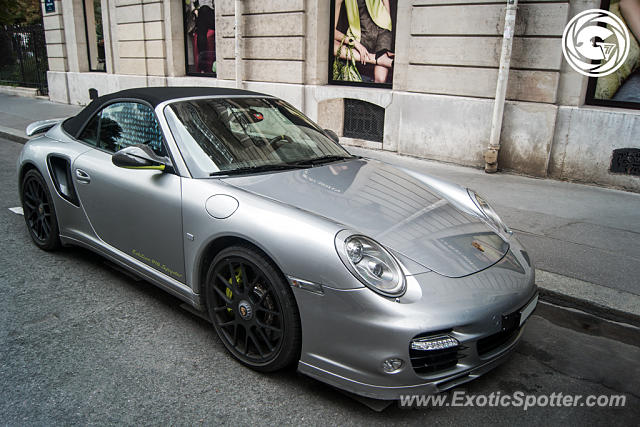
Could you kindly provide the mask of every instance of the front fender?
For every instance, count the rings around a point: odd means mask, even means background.
[[[308,212],[248,192],[234,187],[217,180],[200,180],[184,178],[182,187],[183,197],[183,231],[192,235],[194,239],[185,238],[185,260],[189,284],[197,293],[203,279],[201,275],[201,264],[207,249],[211,242],[223,237],[236,237],[250,242],[266,253],[286,276],[290,276],[338,289],[351,289],[364,287],[344,266],[335,249],[334,240],[336,233],[346,227]],[[238,200],[238,208],[233,214],[223,219],[214,218],[206,210],[206,202],[212,196],[221,194],[230,196]]]

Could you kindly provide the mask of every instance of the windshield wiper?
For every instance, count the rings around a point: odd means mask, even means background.
[[[210,176],[235,175],[252,173],[256,173],[268,171],[273,171],[295,169],[303,169],[312,166],[346,159],[359,158],[358,156],[330,155],[309,159],[300,160],[298,161],[280,164],[253,166],[243,167],[235,169],[215,171],[210,173]]]
[[[310,159],[306,159],[293,162],[288,163],[292,165],[303,166],[312,166],[342,160],[357,158],[357,156],[332,155],[331,155],[326,155],[328,156],[324,156]]]
[[[306,167],[304,165],[290,164],[272,164],[274,165],[269,165],[251,166],[228,170],[223,170],[212,172],[208,175],[212,176],[231,175],[235,175],[251,173],[255,173],[269,171],[273,171],[295,169],[301,169]]]

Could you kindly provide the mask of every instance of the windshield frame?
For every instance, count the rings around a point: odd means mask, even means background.
[[[226,174],[216,164],[217,170],[213,169],[205,171],[201,168],[194,167],[195,160],[191,156],[182,139],[181,133],[174,122],[175,121],[181,124],[182,129],[188,132],[185,128],[180,118],[173,109],[174,104],[193,101],[213,100],[250,99],[260,99],[276,101],[283,104],[286,108],[293,111],[309,124],[309,128],[316,131],[326,139],[326,143],[337,148],[336,152],[329,157],[339,157],[343,155],[343,159],[332,159],[328,162],[334,162],[352,159],[357,157],[349,153],[347,149],[337,142],[314,121],[308,117],[298,109],[286,101],[274,96],[256,93],[255,95],[236,95],[214,96],[208,95],[173,99],[164,102],[157,107],[157,115],[162,114],[162,120],[166,126],[166,131],[170,136],[182,158],[185,167],[193,179],[222,178],[229,176],[238,176],[259,173],[274,173],[303,168],[299,164],[283,162],[270,164],[273,166],[284,166],[280,169],[276,168],[272,171],[249,171],[238,173],[232,173],[236,168],[229,170],[230,174]],[[314,167],[322,164],[310,162],[306,167]],[[325,156],[310,157],[306,160],[318,160]],[[241,165],[237,169],[242,169]]]

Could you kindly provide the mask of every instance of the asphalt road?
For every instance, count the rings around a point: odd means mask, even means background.
[[[14,163],[22,145],[0,139],[0,286],[3,292],[0,302],[0,423],[10,425],[37,424],[262,424],[303,424],[381,425],[389,423],[467,425],[499,424],[504,425],[561,423],[575,425],[636,425],[640,415],[640,348],[600,336],[586,324],[567,328],[534,314],[519,347],[506,364],[460,389],[472,394],[508,393],[601,395],[626,394],[625,408],[549,407],[522,408],[476,407],[436,407],[403,409],[394,404],[380,414],[326,385],[291,371],[268,375],[259,374],[242,367],[229,356],[208,323],[180,308],[180,301],[145,282],[138,282],[108,267],[101,258],[83,249],[65,249],[56,253],[41,252],[29,240],[22,218],[7,209],[18,204]]]

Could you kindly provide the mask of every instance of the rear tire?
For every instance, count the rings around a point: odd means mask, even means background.
[[[31,169],[25,175],[22,181],[21,192],[21,198],[25,221],[30,235],[34,243],[41,249],[48,251],[53,251],[60,247],[59,231],[54,203],[43,177],[37,170]]]
[[[301,343],[301,329],[298,309],[292,292],[284,278],[275,265],[259,251],[248,245],[237,245],[225,249],[216,255],[210,266],[206,277],[205,296],[208,314],[220,339],[231,354],[243,364],[261,372],[273,372],[287,367],[299,359]]]

